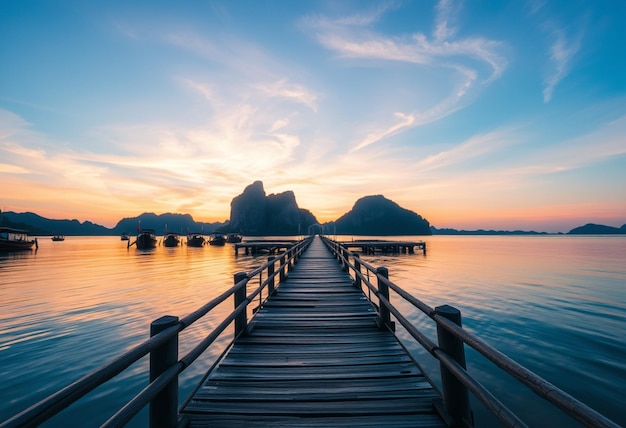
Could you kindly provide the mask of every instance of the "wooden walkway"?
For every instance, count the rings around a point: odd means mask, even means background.
[[[236,340],[227,354],[203,381],[193,397],[181,412],[183,426],[198,427],[312,427],[321,426],[346,427],[445,427],[432,403],[439,396],[391,332],[377,327],[375,310],[361,291],[355,288],[349,277],[317,236],[307,251],[289,274],[287,279],[251,320],[246,335]]]

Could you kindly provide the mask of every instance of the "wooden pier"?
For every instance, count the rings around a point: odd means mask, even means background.
[[[248,241],[241,243],[236,243],[234,246],[236,256],[239,255],[239,250],[243,248],[245,255],[272,254],[277,254],[292,247],[297,241],[290,240],[278,241],[258,240],[256,241]]]
[[[381,328],[376,310],[318,237],[289,273],[286,280],[254,316],[244,334],[235,340],[227,355],[211,370],[182,412],[183,426],[195,427],[216,426],[240,427],[295,426],[330,426],[441,427],[445,425],[433,405],[433,400],[440,397],[418,367],[388,328]]]
[[[426,243],[422,241],[393,241],[371,240],[357,240],[355,241],[347,241],[339,242],[339,244],[349,250],[352,249],[358,249],[363,254],[370,254],[370,255],[379,253],[386,254],[414,254],[416,249],[426,255]]]

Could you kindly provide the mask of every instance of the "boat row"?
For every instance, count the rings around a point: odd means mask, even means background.
[[[0,251],[30,250],[33,246],[38,249],[38,239],[29,237],[28,232],[24,230],[6,227],[0,227]],[[228,243],[238,243],[242,241],[242,235],[235,233],[224,234],[220,233],[216,233],[210,234],[206,239],[203,233],[188,233],[186,241],[187,246],[192,247],[201,247],[205,245],[222,246]],[[135,244],[138,249],[148,249],[155,248],[159,243],[156,233],[153,229],[141,229],[138,233],[135,242],[131,243],[129,234],[123,233],[120,240],[128,240],[128,247]],[[177,233],[166,233],[163,237],[162,242],[165,247],[175,247],[184,244],[182,235]],[[62,235],[54,235],[51,239],[54,241],[62,241],[66,238]]]
[[[206,239],[203,233],[188,233],[186,239],[187,246],[192,247],[201,247],[205,245],[222,246],[228,243],[237,243],[242,241],[242,237],[240,234],[232,233],[227,234],[217,233],[210,234]],[[159,242],[156,233],[154,229],[141,229],[136,238],[135,242],[131,244],[128,235],[122,235],[121,240],[129,240],[129,247],[134,244],[139,249],[149,249],[156,248]],[[182,235],[178,233],[167,232],[162,238],[162,242],[165,247],[176,247],[184,243]]]

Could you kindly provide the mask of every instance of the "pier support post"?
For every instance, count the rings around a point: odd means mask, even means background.
[[[361,290],[362,290],[362,281],[359,275],[357,274],[361,273],[361,263],[359,254],[356,252],[352,253],[355,266],[355,287]]]
[[[346,263],[347,256],[347,252],[345,247],[344,246],[340,246],[339,249],[339,260],[341,264],[343,272],[347,270],[347,261]]]
[[[380,278],[382,277],[388,280],[388,269],[385,267],[378,267],[376,271],[378,280],[379,304],[380,327],[387,326],[391,331],[395,331],[395,324],[391,321],[389,308],[387,306],[380,297],[382,297],[389,302],[389,290],[388,285]]]
[[[445,407],[449,414],[455,421],[455,426],[471,426],[471,419],[468,394],[466,387],[451,373],[442,365],[440,365],[441,374]],[[464,343],[444,328],[438,324],[437,331],[439,347],[450,356],[460,365],[465,369],[466,365],[464,347]],[[443,305],[435,308],[435,313],[454,322],[461,327],[461,314],[459,310],[449,305]]]
[[[268,263],[272,263],[268,266],[268,296],[273,294],[274,293],[275,283],[275,277],[273,276],[275,272],[275,257],[271,255],[269,255],[267,261],[268,259]]]
[[[282,283],[285,281],[286,277],[285,268],[284,263],[285,265],[285,256],[284,254],[280,257],[279,268],[280,270],[279,275],[280,283]]]
[[[174,378],[150,403],[149,408],[149,424],[150,428],[175,428],[178,416],[177,412],[178,400],[178,378]],[[178,333],[175,336],[150,353],[150,382],[154,381],[155,379],[169,368],[177,363],[178,359]],[[172,316],[164,316],[150,323],[150,335],[151,337],[166,329],[176,325],[179,321],[178,317]]]
[[[245,331],[247,327],[247,311],[244,311],[235,317],[235,337],[237,337]],[[234,292],[234,305],[235,309],[241,305],[246,299],[246,283],[244,285]],[[239,272],[234,275],[234,283],[235,285],[248,277],[246,272]]]

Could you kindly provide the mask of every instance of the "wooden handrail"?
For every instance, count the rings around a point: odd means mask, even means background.
[[[248,274],[233,286],[195,311],[180,320],[174,325],[158,333],[94,371],[36,403],[10,418],[0,423],[0,428],[33,427],[41,424],[90,392],[97,387],[102,385],[121,373],[137,361],[160,347],[239,291],[254,277],[271,268],[272,273],[248,296],[207,336],[185,356],[169,367],[156,378],[103,425],[109,427],[120,426],[132,419],[140,410],[148,404],[188,367],[241,315],[245,317],[248,304],[279,276],[281,281],[285,279],[289,270],[312,241],[312,237],[307,237]],[[278,269],[274,271],[276,260],[280,261]]]
[[[470,346],[505,372],[513,377],[536,394],[586,426],[593,427],[620,428],[617,424],[547,381],[488,344],[474,334],[469,332],[448,319],[437,314],[437,311],[419,300],[388,279],[387,275],[381,274],[378,269],[360,258],[357,254],[350,254],[341,244],[323,236],[323,241],[343,266],[354,274],[355,285],[365,284],[379,299],[379,306],[386,306],[381,315],[385,318],[385,311],[390,311],[412,337],[443,365],[484,404],[486,408],[506,426],[516,427],[525,426],[522,421],[500,402],[449,355],[422,333],[391,304],[389,298],[384,296],[380,289],[369,280],[369,272],[373,273],[381,285],[393,291],[433,320],[437,326],[446,330],[460,341]],[[360,267],[365,267],[367,274],[362,273]],[[352,256],[354,263],[350,263],[350,256]],[[381,314],[381,307],[377,309]]]

